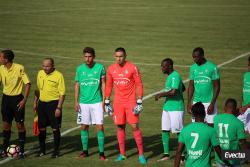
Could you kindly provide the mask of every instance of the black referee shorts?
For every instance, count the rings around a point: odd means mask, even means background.
[[[62,112],[60,117],[55,117],[55,111],[57,107],[58,103],[58,100],[56,100],[48,102],[43,102],[39,100],[38,103],[38,109],[37,107],[38,115],[38,125],[39,129],[44,128],[45,128],[50,125],[52,128],[53,129],[57,129],[61,127],[62,114]]]
[[[5,122],[11,123],[13,120],[14,117],[15,119],[15,121],[19,123],[20,123],[24,122],[25,116],[25,107],[19,110],[18,109],[18,105],[23,98],[24,98],[23,95],[19,94],[21,95],[11,96],[3,94],[2,99],[1,107],[2,119]]]

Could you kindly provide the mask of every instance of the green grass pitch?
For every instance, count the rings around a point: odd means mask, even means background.
[[[41,67],[42,58],[50,56],[55,58],[56,68],[64,74],[67,88],[67,97],[64,105],[62,131],[72,128],[76,126],[76,114],[73,108],[73,95],[74,75],[76,66],[83,62],[82,55],[82,47],[91,46],[95,48],[97,53],[97,60],[107,66],[114,60],[112,55],[115,48],[121,46],[126,48],[128,53],[128,59],[139,64],[142,75],[146,95],[161,90],[164,85],[165,76],[161,72],[160,63],[163,58],[169,57],[173,59],[176,65],[192,65],[191,53],[193,48],[199,46],[204,47],[207,58],[219,64],[250,51],[250,0],[212,0],[208,1],[202,0],[177,0],[173,1],[167,0],[162,1],[158,0],[105,0],[42,0],[10,0],[1,2],[0,9],[0,48],[12,48],[16,54],[15,62],[24,64],[32,82],[32,92],[36,86],[35,79],[37,72]],[[61,152],[62,156],[54,161],[49,155],[37,159],[34,154],[28,154],[25,160],[13,160],[1,166],[23,166],[27,167],[40,166],[100,166],[104,167],[113,166],[124,166],[128,167],[139,166],[138,161],[136,146],[131,134],[131,130],[128,126],[126,142],[128,159],[120,163],[114,163],[115,158],[118,154],[118,147],[116,139],[116,129],[110,117],[105,119],[106,151],[109,161],[104,163],[98,160],[97,143],[94,126],[90,131],[90,157],[84,160],[75,159],[81,149],[79,130],[74,131],[62,137]],[[171,160],[166,162],[157,162],[162,153],[161,134],[161,111],[163,100],[156,102],[152,97],[143,102],[144,106],[144,111],[141,116],[140,124],[144,138],[145,154],[148,159],[148,166],[173,166],[173,162],[177,143],[176,136],[172,134],[171,141]],[[229,97],[233,97],[240,101],[242,86],[242,77],[247,65],[247,56],[221,67],[221,91],[218,102],[220,112],[222,112],[224,100]],[[39,142],[36,138],[32,136],[33,114],[32,108],[33,94],[31,93],[26,109],[27,143],[26,148],[29,149]],[[176,66],[176,70],[180,72],[184,80],[188,78],[188,67]],[[15,124],[13,124],[12,143],[17,138]],[[190,123],[190,116],[185,113],[185,123]],[[52,145],[48,144],[48,152],[52,151]]]

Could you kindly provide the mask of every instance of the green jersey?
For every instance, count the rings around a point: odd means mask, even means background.
[[[166,111],[184,111],[184,107],[183,92],[182,94],[183,88],[183,84],[182,79],[179,73],[175,71],[173,71],[167,78],[165,84],[165,91],[167,92],[173,89],[176,89],[176,94],[177,95],[173,96],[166,97],[165,103],[163,107],[163,110]]]
[[[77,82],[80,84],[80,88],[79,101],[81,103],[88,104],[92,104],[100,102],[103,100],[101,89],[101,79],[106,76],[105,70],[103,65],[98,63],[95,63],[93,67],[91,68],[90,69],[87,65],[83,64],[77,67],[76,71],[75,80]]]
[[[190,68],[190,80],[194,80],[194,97],[193,101],[195,102],[210,103],[212,100],[214,91],[213,88],[213,80],[217,80],[220,78],[218,69],[216,65],[210,61],[207,60],[204,64],[200,65],[200,66],[195,63]]]
[[[204,123],[196,122],[190,124],[183,128],[179,136],[179,143],[184,143],[186,147],[187,151],[187,156],[186,167],[211,167],[210,155],[213,146],[218,146],[219,144],[217,140],[216,141],[215,133],[213,128]]]
[[[222,150],[238,150],[239,148],[239,140],[241,139],[245,139],[244,126],[242,122],[233,115],[231,114],[223,113],[225,114],[220,114],[214,117],[214,128],[216,132],[216,136],[220,144]],[[240,163],[240,161],[231,161],[229,162],[233,165],[239,165]],[[216,155],[216,161],[223,164],[223,163]]]
[[[242,105],[245,106],[249,103],[250,103],[250,72],[246,72],[244,75],[243,86],[243,101]]]

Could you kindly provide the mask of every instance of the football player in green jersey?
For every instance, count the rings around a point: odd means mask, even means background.
[[[75,79],[75,109],[78,114],[77,120],[77,124],[81,125],[81,139],[83,150],[78,157],[83,158],[88,157],[88,133],[89,125],[93,124],[96,125],[97,133],[97,137],[99,150],[100,160],[106,160],[104,153],[104,129],[103,124],[104,118],[103,101],[105,94],[105,85],[106,75],[105,70],[103,65],[98,63],[94,62],[95,54],[95,50],[90,47],[86,47],[83,51],[85,62],[81,65],[77,67]]]
[[[157,100],[162,97],[165,97],[165,102],[163,107],[162,116],[162,141],[163,145],[164,153],[162,157],[159,161],[169,160],[170,159],[169,154],[169,144],[170,132],[179,134],[179,133],[183,127],[184,105],[183,92],[185,89],[185,87],[182,81],[182,79],[180,75],[177,71],[174,70],[173,65],[173,60],[168,58],[165,58],[161,64],[163,74],[167,74],[167,76],[165,84],[165,91],[156,95],[155,96],[155,100]]]
[[[218,140],[216,138],[215,133],[213,128],[204,123],[205,115],[206,117],[205,109],[204,105],[200,102],[196,103],[192,106],[192,114],[195,120],[195,122],[191,123],[182,129],[182,130],[179,136],[179,141],[178,148],[175,159],[175,163],[174,165],[175,167],[179,167],[181,158],[181,154],[186,146],[187,152],[187,160],[185,166],[188,167],[211,167],[211,161],[210,157],[212,149],[213,148],[220,156],[221,152],[221,148],[220,148]],[[227,160],[224,162],[230,166],[230,165]]]
[[[214,117],[214,128],[216,132],[216,136],[220,144],[221,149],[224,150],[239,150],[240,148],[245,149],[247,149],[246,141],[246,137],[244,131],[244,126],[242,122],[234,116],[235,111],[236,113],[237,107],[237,103],[235,99],[230,98],[226,100],[224,109],[226,113],[220,114]],[[216,156],[217,167],[225,167],[228,165],[226,165]],[[231,160],[233,161],[229,161],[232,166],[239,166],[240,164],[240,160]]]
[[[250,133],[250,56],[248,59],[248,70],[249,71],[245,72],[243,80],[243,88],[242,103],[240,109],[240,115],[238,117],[244,124],[246,133],[247,132]]]
[[[202,102],[205,108],[206,114],[205,121],[209,124],[207,125],[213,126],[213,119],[214,117],[217,113],[217,108],[216,101],[220,91],[220,78],[218,69],[216,65],[204,57],[204,52],[203,48],[199,47],[193,50],[193,52],[192,56],[195,63],[190,67],[190,80],[188,90],[188,98],[187,109],[190,114],[192,104],[196,103],[197,102]]]

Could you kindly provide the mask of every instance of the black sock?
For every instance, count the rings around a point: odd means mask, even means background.
[[[20,152],[23,153],[24,153],[24,147],[26,136],[26,131],[22,132],[19,132],[18,134],[19,138],[19,142]]]
[[[3,149],[6,154],[7,148],[8,148],[11,135],[11,131],[9,129],[8,131],[4,130],[3,131]]]
[[[39,138],[40,152],[45,154],[45,146],[46,134],[46,130],[40,130],[39,134]]]
[[[60,129],[56,129],[58,130],[53,131],[54,137],[54,153],[58,154],[59,152],[60,138],[61,138]]]

